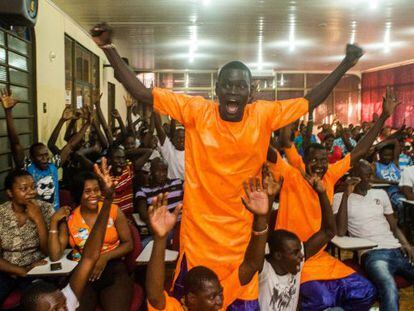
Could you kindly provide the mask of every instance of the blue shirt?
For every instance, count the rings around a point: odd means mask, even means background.
[[[55,164],[49,163],[46,170],[41,170],[32,162],[26,169],[34,178],[39,199],[52,204],[55,210],[59,210],[59,191],[58,170]]]
[[[413,165],[413,161],[412,161],[411,157],[403,153],[401,153],[399,159],[399,165],[400,169],[402,169],[407,166],[411,166]]]
[[[303,143],[303,138],[301,134],[294,139],[294,143],[299,153],[303,158],[304,155],[304,151],[302,147]],[[315,135],[311,135],[311,140],[310,138],[311,143],[317,143],[317,140]]]
[[[377,177],[388,181],[399,182],[401,177],[401,170],[396,166],[394,162],[389,163],[388,165],[378,162],[376,162],[376,173]],[[391,186],[387,188],[387,191],[390,195],[396,192],[399,192],[399,188],[398,185],[391,185]]]
[[[344,142],[342,138],[338,138],[334,140],[333,145],[333,146],[337,146],[341,148],[343,156],[344,156],[349,153]],[[357,143],[356,142],[354,139],[350,138],[349,141],[352,146],[355,147]]]

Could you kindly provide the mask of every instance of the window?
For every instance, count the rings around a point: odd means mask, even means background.
[[[91,104],[93,94],[99,94],[99,57],[92,53],[67,35],[65,37],[65,78],[66,100],[66,104],[70,104],[79,109],[85,105]]]
[[[22,145],[27,151],[36,138],[35,123],[34,117],[36,109],[34,91],[34,79],[32,45],[30,31],[25,29],[19,29],[19,32],[11,32],[0,28],[0,89],[9,88],[18,103],[13,110],[13,116],[15,125]],[[10,168],[14,166],[11,153],[7,132],[5,116],[3,108],[0,108],[0,190],[4,190],[4,180]],[[4,199],[3,191],[1,191],[0,199]]]

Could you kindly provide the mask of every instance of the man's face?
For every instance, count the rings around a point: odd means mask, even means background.
[[[60,290],[56,290],[55,292],[50,293],[41,295],[38,300],[37,302],[36,311],[67,311],[68,309],[67,310],[66,298]]]
[[[351,137],[351,132],[349,128],[345,128],[344,131],[344,136],[348,141]]]
[[[328,168],[328,163],[327,150],[325,149],[309,149],[309,154],[305,157],[305,161],[306,171],[309,175],[317,174],[320,178],[323,178]]]
[[[152,166],[151,167],[151,174],[153,181],[155,185],[163,185],[167,182],[168,170],[168,166],[163,163],[159,162]]]
[[[126,159],[124,150],[118,149],[112,154],[111,162],[112,168],[113,173],[118,176],[118,175],[122,174],[122,172],[126,164]]]
[[[327,138],[326,138],[324,142],[325,148],[329,151],[331,150],[333,146],[334,139],[333,137],[329,137]]]
[[[300,240],[296,239],[294,240],[292,239],[288,239],[283,242],[283,251],[278,253],[280,257],[279,261],[284,265],[283,267],[285,271],[294,275],[300,271],[300,266],[304,258],[304,254],[302,253]]]
[[[12,200],[12,201],[19,205],[23,205],[23,206],[28,204],[30,200],[35,199],[37,194],[36,192],[36,188],[34,180],[32,176],[23,176],[15,178],[12,189],[6,191],[8,195]]]
[[[356,188],[361,189],[359,190],[365,191],[369,190],[371,187],[371,182],[373,175],[373,171],[370,165],[367,161],[362,161],[360,162],[359,162],[357,167],[354,172],[353,170],[353,175],[360,178],[361,180],[356,186]]]
[[[40,145],[34,149],[33,156],[32,160],[37,167],[42,170],[46,170],[48,166],[49,160],[49,153],[47,147],[43,145]]]
[[[183,151],[185,146],[185,130],[183,129],[177,129],[175,135],[173,139],[173,143],[176,149],[180,151]]]
[[[387,165],[388,164],[392,162],[394,158],[394,151],[391,149],[382,149],[379,154],[380,162]]]
[[[219,80],[216,85],[216,91],[219,101],[219,110],[220,116],[223,120],[233,122],[238,122],[242,120],[245,107],[249,101],[251,88],[249,74],[247,71],[240,69],[233,69],[229,68],[222,72]]]
[[[195,310],[216,311],[220,310],[223,306],[223,289],[218,280],[208,280],[204,282],[203,290],[196,294],[190,293],[192,297],[188,299],[188,303],[189,311]]]
[[[129,136],[125,138],[123,146],[124,146],[125,150],[131,150],[135,148],[135,141],[133,137],[131,136]]]

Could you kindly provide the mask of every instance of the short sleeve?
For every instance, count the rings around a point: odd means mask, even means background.
[[[69,283],[66,287],[61,290],[66,299],[66,306],[68,311],[74,311],[79,307],[79,303],[78,299],[73,291],[70,286],[70,284]]]
[[[400,187],[406,186],[409,187],[414,187],[414,169],[412,168],[406,168],[402,171],[401,176],[401,178],[399,184]]]
[[[147,300],[147,303],[148,311],[184,311],[184,309],[182,305],[181,305],[179,301],[172,297],[170,297],[164,290],[165,302],[165,308],[163,309],[157,309],[152,306]]]
[[[393,210],[391,202],[387,193],[383,190],[378,190],[378,194],[383,210],[384,215],[389,215],[393,214]]]
[[[147,195],[145,191],[141,188],[136,192],[135,197],[137,199],[146,199],[147,197]]]
[[[329,166],[328,170],[333,180],[332,179],[333,183],[334,184],[351,169],[351,155],[349,152],[344,158]]]
[[[266,113],[269,119],[269,125],[272,131],[274,131],[287,125],[295,121],[307,113],[309,109],[309,103],[307,99],[303,98],[295,98],[293,99],[271,102],[269,106],[269,111]]]
[[[337,214],[342,200],[343,194],[344,193],[336,193],[334,196],[333,203],[333,207],[332,205],[333,210],[333,214]]]
[[[210,103],[203,98],[199,96],[196,97],[183,94],[179,94],[160,88],[154,88],[152,92],[154,109],[159,112],[170,116],[181,123],[185,126],[189,126],[192,125],[196,114],[201,110],[197,108],[199,108],[203,105],[207,105]]]

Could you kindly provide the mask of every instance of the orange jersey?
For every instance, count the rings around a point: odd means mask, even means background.
[[[295,147],[291,147],[286,153],[290,163],[294,164],[295,168],[289,164],[278,154],[277,163],[270,166],[275,175],[281,175],[284,177],[283,184],[280,195],[280,201],[276,225],[276,229],[284,229],[293,232],[299,237],[301,241],[306,241],[321,228],[321,209],[318,196],[314,190],[303,177],[301,171],[304,171],[304,164]],[[322,250],[306,261],[302,270],[301,283],[316,280],[329,280],[343,278],[355,272],[340,261]],[[323,180],[329,200],[332,204],[335,183],[350,169],[350,155],[347,155],[345,158],[329,166]]]
[[[229,305],[235,300],[236,300],[242,289],[242,285],[240,284],[239,275],[239,269],[235,269],[225,280],[221,281],[221,285],[223,288],[223,308],[220,310],[224,311],[226,310],[228,305]],[[180,311],[185,310],[182,304],[176,299],[168,295],[167,292],[163,292],[166,300],[165,304],[165,308],[161,310],[155,308],[147,301],[148,311]]]
[[[68,218],[69,240],[71,246],[74,250],[73,255],[74,259],[80,259],[80,255],[82,252],[91,230],[84,220],[81,214],[81,209],[79,205],[72,213]],[[112,205],[111,208],[106,231],[103,245],[101,251],[103,253],[108,252],[118,247],[120,243],[119,237],[115,226],[115,222],[117,218],[118,213],[118,209],[117,205]],[[100,202],[98,204],[99,211],[102,207],[104,203]]]
[[[265,101],[257,101],[246,106],[242,120],[238,122],[228,122],[221,119],[217,103],[200,97],[193,97],[181,94],[177,94],[156,87],[153,91],[154,108],[160,113],[169,115],[184,125],[186,130],[185,147],[185,181],[184,206],[181,225],[179,267],[183,254],[186,255],[188,270],[197,265],[203,265],[215,271],[221,280],[225,279],[234,269],[238,268],[243,259],[251,233],[252,216],[241,203],[243,193],[242,182],[250,176],[256,176],[261,170],[261,166],[266,160],[269,143],[272,131],[289,124],[308,112],[308,101],[304,98],[273,102]],[[252,286],[246,286],[246,294],[239,298],[247,300],[257,299],[258,294],[257,275]]]

